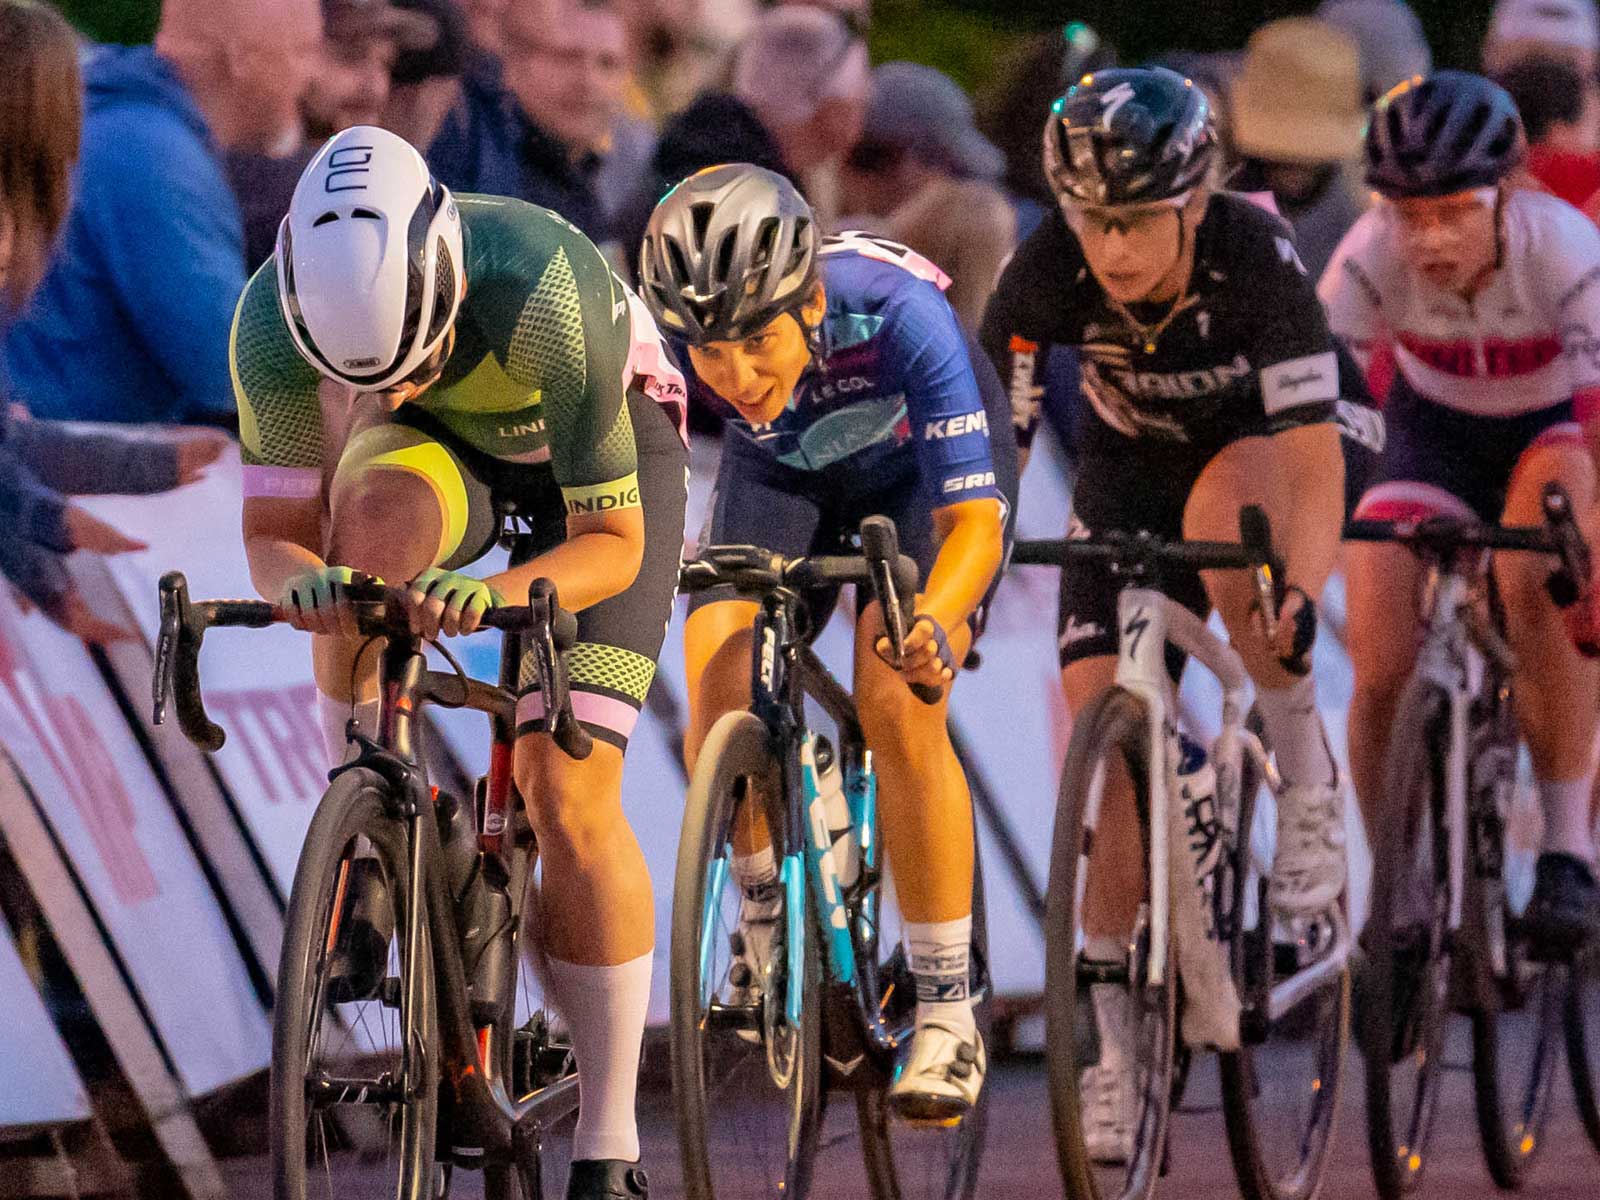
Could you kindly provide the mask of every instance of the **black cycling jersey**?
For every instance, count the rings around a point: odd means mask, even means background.
[[[1082,363],[1082,393],[1091,403],[1080,425],[1079,452],[1089,455],[1132,439],[1157,439],[1217,448],[1240,437],[1333,420],[1339,393],[1339,370],[1325,318],[1285,223],[1244,197],[1222,192],[1212,198],[1196,230],[1195,270],[1176,314],[1169,303],[1135,304],[1129,310],[1142,329],[1116,309],[1089,268],[1081,247],[1059,212],[1053,212],[1013,255],[986,310],[980,341],[1008,386],[1020,442],[1028,446],[1039,421],[1040,402],[1055,379],[1043,369],[1053,346],[1076,347]]]

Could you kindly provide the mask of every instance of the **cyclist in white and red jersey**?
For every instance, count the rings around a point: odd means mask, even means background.
[[[1550,195],[1512,188],[1506,181],[1526,150],[1521,120],[1508,94],[1487,79],[1462,72],[1442,71],[1400,84],[1377,103],[1367,132],[1368,182],[1385,198],[1348,232],[1319,285],[1332,330],[1364,364],[1381,344],[1392,347],[1396,370],[1386,409],[1387,447],[1356,516],[1390,520],[1447,513],[1523,525],[1540,521],[1542,486],[1553,480],[1565,485],[1582,514],[1593,508],[1600,439],[1600,232],[1575,209]],[[1588,813],[1600,670],[1579,655],[1543,585],[1548,565],[1536,555],[1497,555],[1494,567],[1518,668],[1518,709],[1546,816],[1536,889],[1525,919],[1536,948],[1563,952],[1595,927],[1600,898],[1590,866],[1594,853]],[[1388,731],[1419,640],[1413,597],[1420,570],[1409,550],[1388,543],[1348,547],[1348,636],[1356,676],[1348,739],[1353,777],[1370,829],[1381,792]],[[1588,641],[1589,608],[1580,604],[1572,617],[1575,638]]]

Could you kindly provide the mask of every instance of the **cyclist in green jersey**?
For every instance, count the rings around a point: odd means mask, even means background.
[[[345,588],[363,575],[409,584],[415,630],[429,636],[470,632],[490,606],[518,602],[534,577],[551,577],[565,606],[579,613],[579,639],[571,659],[573,710],[597,741],[587,761],[568,760],[543,733],[544,705],[524,666],[514,773],[541,848],[548,990],[571,1027],[583,1095],[567,1195],[575,1200],[621,1200],[646,1195],[634,1112],[637,1068],[650,983],[654,921],[647,865],[620,805],[623,750],[652,678],[671,609],[681,548],[687,471],[683,386],[647,312],[584,236],[554,213],[516,200],[450,194],[407,142],[379,128],[355,127],[333,137],[305,170],[280,231],[275,257],[248,283],[237,310],[230,349],[245,465],[244,536],[253,580],[262,595],[285,605],[312,640],[318,704],[331,759],[345,756],[344,723],[353,713],[370,732],[376,716],[376,653],[355,639]],[[539,552],[484,580],[460,572],[491,548],[508,508],[532,524]]]

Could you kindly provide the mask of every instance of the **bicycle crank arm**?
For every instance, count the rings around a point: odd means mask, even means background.
[[[1320,960],[1272,987],[1268,1002],[1268,1013],[1271,1021],[1276,1022],[1311,995],[1322,988],[1344,971],[1351,953],[1352,941],[1348,921],[1341,909],[1335,908],[1333,916],[1334,942]]]

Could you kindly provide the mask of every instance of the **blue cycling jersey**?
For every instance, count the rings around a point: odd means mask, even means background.
[[[989,425],[963,331],[941,290],[950,281],[930,261],[901,245],[862,234],[847,234],[825,240],[819,256],[827,308],[819,330],[820,350],[801,379],[784,412],[770,424],[753,425],[732,414],[727,423],[730,436],[741,438],[779,463],[804,473],[833,477],[836,471],[867,478],[914,461],[928,508],[982,498],[1002,499],[991,454]],[[718,412],[734,411],[694,375],[689,367],[690,387]]]

